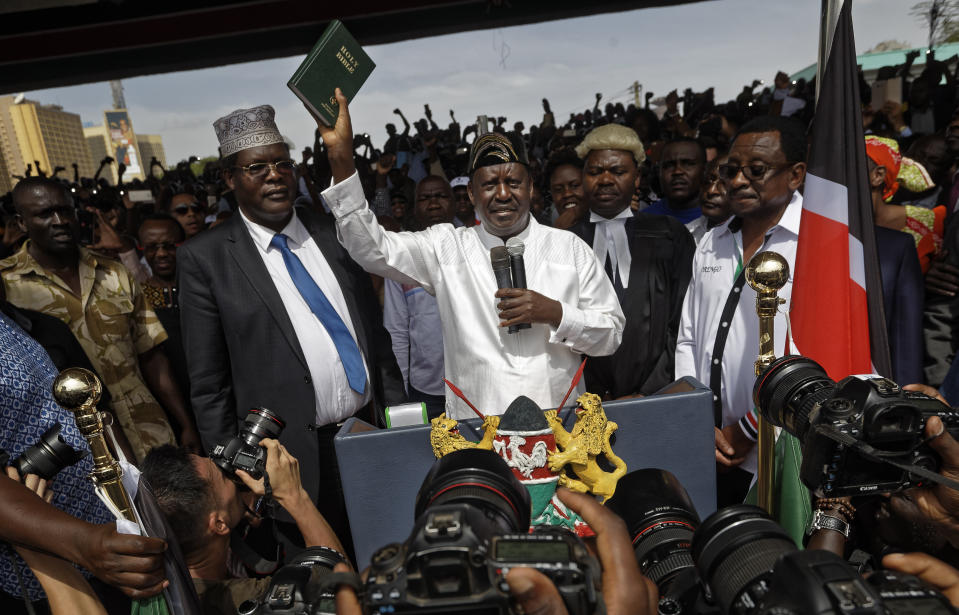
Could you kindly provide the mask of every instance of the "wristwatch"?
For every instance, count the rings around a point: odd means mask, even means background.
[[[835,516],[830,515],[821,510],[816,509],[813,514],[812,520],[806,533],[807,537],[818,530],[827,529],[841,533],[845,538],[849,539],[850,528],[849,523]]]

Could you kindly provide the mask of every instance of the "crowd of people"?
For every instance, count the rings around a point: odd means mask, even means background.
[[[780,253],[794,270],[810,131],[815,131],[815,85],[778,73],[771,88],[755,81],[731,102],[716,102],[713,90],[667,94],[661,108],[611,103],[557,119],[546,99],[537,126],[491,117],[439,127],[428,104],[412,126],[398,108],[380,149],[351,125],[347,100],[337,93],[341,115],[333,128],[318,121],[314,144],[294,156],[269,105],[238,110],[212,122],[220,145],[220,158],[196,175],[189,161],[135,180],[112,185],[102,177],[65,179],[36,169],[3,197],[0,255],[0,447],[16,458],[56,421],[73,448],[85,447],[71,416],[52,399],[51,380],[65,367],[86,366],[104,382],[100,410],[112,419],[117,454],[139,467],[151,486],[208,612],[229,612],[266,591],[270,580],[237,549],[243,539],[274,541],[287,553],[318,544],[354,556],[333,439],[343,421],[354,416],[385,427],[384,408],[421,401],[428,417],[473,418],[473,410],[443,383],[447,378],[484,414],[500,414],[521,394],[545,409],[558,407],[585,357],[585,373],[575,390],[614,400],[652,395],[680,377],[691,376],[713,390],[718,507],[743,502],[756,470],[757,422],[752,397],[759,330],[754,291],[744,283],[744,264],[764,249]],[[870,86],[861,77],[862,115],[880,270],[894,380],[959,405],[959,215],[959,57],[940,62],[930,54],[920,75],[912,76],[915,52],[880,77],[901,81],[904,100],[872,105]],[[31,476],[1,479],[0,535],[21,554],[0,559],[3,612],[17,612],[46,594],[52,613],[123,611],[125,598],[155,595],[165,584],[160,540],[117,534],[85,478],[91,463],[85,460],[60,472],[52,486]],[[825,516],[858,528],[862,545],[883,531],[869,515],[901,515],[910,531],[883,533],[886,546],[932,554],[886,558],[887,567],[919,574],[958,604],[959,495],[934,485],[859,512],[847,501],[814,501]],[[608,612],[655,612],[656,590],[638,571],[622,521],[587,497],[562,495],[596,529]],[[289,427],[277,440],[266,439],[268,484],[245,473],[229,476],[206,455],[234,436],[246,412],[261,406],[278,412]],[[562,603],[542,579],[514,569],[506,581],[528,612],[561,612]],[[526,287],[499,286],[490,265],[491,248],[523,245]],[[926,427],[948,475],[959,476],[959,445],[932,420]],[[269,494],[281,506],[263,533],[254,501]],[[786,319],[776,318],[776,354],[786,352]],[[337,595],[341,612],[360,612],[348,590]],[[791,283],[780,290],[788,312]],[[82,577],[65,559],[93,575]]]

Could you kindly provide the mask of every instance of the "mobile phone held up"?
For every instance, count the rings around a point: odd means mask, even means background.
[[[91,245],[95,243],[94,235],[96,224],[96,217],[94,213],[86,210],[77,210],[77,218],[79,222],[79,235],[78,240],[81,245]]]

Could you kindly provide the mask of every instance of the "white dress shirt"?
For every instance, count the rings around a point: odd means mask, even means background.
[[[351,256],[366,270],[402,283],[419,285],[436,297],[442,322],[446,376],[484,414],[502,414],[516,397],[524,394],[544,409],[555,408],[562,400],[581,362],[581,354],[600,356],[612,354],[620,344],[625,320],[612,285],[590,247],[572,233],[539,225],[531,216],[527,228],[517,236],[524,242],[527,287],[562,303],[562,319],[558,327],[534,323],[531,328],[511,335],[500,325],[496,283],[490,263],[489,250],[505,243],[479,226],[455,228],[450,224],[437,224],[419,232],[392,233],[381,228],[366,203],[358,176],[354,175],[322,193],[337,219],[338,237]],[[460,420],[476,416],[465,404],[447,390],[446,397],[447,415]],[[584,390],[581,382],[571,397],[571,402]]]
[[[363,362],[368,382],[362,396],[350,388],[343,365],[333,340],[293,283],[280,251],[270,245],[275,232],[250,220],[239,210],[245,224],[271,277],[289,317],[307,363],[315,392],[317,425],[324,425],[341,421],[353,415],[371,399],[371,387],[365,357]],[[295,213],[281,232],[288,237],[288,247],[297,256],[348,328],[355,342],[356,334],[343,293],[333,272],[315,241]]]
[[[692,278],[684,302],[675,355],[675,377],[692,376],[709,386],[713,347],[719,327],[730,327],[722,359],[721,397],[723,412],[723,426],[735,424],[753,409],[752,392],[756,378],[754,364],[759,352],[759,321],[755,306],[756,292],[745,282],[741,290],[737,308],[731,322],[722,321],[722,312],[734,283],[742,246],[741,233],[729,230],[731,220],[708,231],[700,242],[694,255]],[[773,251],[783,256],[790,265],[790,280],[778,293],[785,301],[775,319],[775,350],[777,357],[783,355],[786,339],[786,319],[783,313],[789,309],[803,197],[796,191],[778,223],[767,232],[762,247],[756,252]],[[756,446],[742,464],[742,469],[754,473],[756,468]]]
[[[593,249],[598,261],[605,267],[606,258],[609,257],[613,273],[618,272],[621,285],[624,289],[628,287],[629,274],[631,266],[631,254],[625,229],[625,222],[634,216],[633,211],[628,207],[613,218],[606,218],[594,212],[591,213],[590,221],[596,225],[594,234]]]

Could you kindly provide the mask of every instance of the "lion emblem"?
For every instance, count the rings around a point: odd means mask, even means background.
[[[430,441],[435,457],[440,458],[452,452],[468,448],[477,448],[492,450],[492,445],[501,417],[494,415],[486,416],[483,421],[484,436],[478,443],[468,440],[458,432],[458,422],[454,419],[448,418],[445,413],[431,420],[432,429],[430,435]]]
[[[555,410],[549,410],[544,413],[556,438],[557,450],[549,455],[549,468],[556,472],[561,472],[558,484],[583,493],[590,492],[602,498],[603,502],[614,494],[618,480],[627,472],[627,464],[613,452],[610,442],[611,435],[619,428],[615,422],[609,421],[602,406],[600,397],[590,393],[585,393],[578,398],[577,420],[571,433],[566,431]],[[606,472],[597,464],[597,457],[602,454],[615,468],[613,472]],[[567,466],[575,473],[577,479],[565,473]]]

